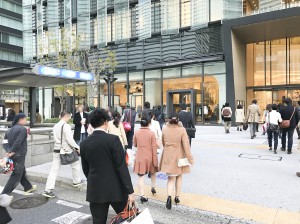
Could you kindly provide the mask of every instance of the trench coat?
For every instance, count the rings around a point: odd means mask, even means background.
[[[190,173],[190,166],[182,167],[178,167],[178,160],[183,158],[187,158],[192,165],[193,159],[190,148],[189,139],[186,131],[184,127],[179,124],[168,124],[163,128],[162,139],[164,149],[162,155],[159,169],[163,172],[174,175],[178,175],[186,173]]]
[[[133,139],[133,143],[135,147],[137,147],[136,159],[135,160],[133,172],[137,174],[144,175],[148,173],[152,173],[153,174],[157,172],[158,172],[158,166],[157,149],[157,145],[156,138],[154,132],[149,129],[151,128],[145,127],[141,127],[134,135]]]
[[[245,122],[245,118],[244,111],[243,109],[236,109],[235,115],[236,117],[236,123],[244,123]]]
[[[247,117],[248,122],[251,123],[259,123],[260,114],[260,110],[259,106],[255,104],[252,104],[248,106]]]

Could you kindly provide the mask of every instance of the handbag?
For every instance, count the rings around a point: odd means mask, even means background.
[[[187,135],[191,138],[195,138],[196,129],[194,128],[186,128]]]
[[[129,121],[128,123],[126,118],[126,122],[123,122],[123,126],[126,133],[127,132],[131,131],[131,109],[129,109],[130,111],[130,115],[129,113],[130,119],[129,117]]]
[[[133,219],[130,223],[133,224],[142,224],[140,223],[147,224],[154,224],[153,218],[152,217],[148,208],[146,208],[146,209]],[[127,222],[126,220],[124,224],[128,224],[129,222]]]
[[[248,128],[248,123],[246,121],[243,125],[243,129],[245,132]]]
[[[61,164],[62,165],[68,165],[73,163],[79,160],[78,154],[73,148],[71,153],[60,154]],[[61,148],[62,150],[62,145],[63,133],[64,123],[61,130]]]
[[[294,108],[293,112],[289,120],[283,120],[280,124],[280,128],[285,129],[286,129],[290,127],[290,123],[293,116],[295,112],[295,108]]]
[[[268,124],[268,128],[269,130],[275,132],[273,131],[277,131],[279,126],[275,124],[271,124],[270,121],[270,111],[268,114],[268,122],[269,120]]]
[[[184,151],[184,155],[185,157],[178,160],[178,164],[177,164],[179,168],[188,166],[192,165],[189,163],[189,161],[184,150],[182,151]]]
[[[131,209],[129,205],[129,201],[128,201],[126,206],[124,210],[120,213],[115,216],[111,219],[110,224],[119,224],[124,223],[124,221],[128,220],[128,219],[136,217],[139,213],[139,210],[134,205]]]

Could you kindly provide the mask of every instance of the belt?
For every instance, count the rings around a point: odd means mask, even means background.
[[[52,152],[56,153],[60,153],[60,150],[55,150]]]

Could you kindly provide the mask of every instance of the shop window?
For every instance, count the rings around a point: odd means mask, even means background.
[[[270,56],[271,64],[271,81],[272,85],[277,85],[286,84],[287,82],[287,77],[286,70],[287,72],[286,65],[286,53],[287,55],[286,48],[286,39],[281,39],[279,40],[275,40],[271,41],[271,58]]]
[[[300,84],[300,74],[299,76],[300,68],[300,37],[295,37],[290,39],[290,45],[289,50],[290,54],[289,59],[290,59],[289,63],[290,67],[289,72],[290,70],[290,84]]]

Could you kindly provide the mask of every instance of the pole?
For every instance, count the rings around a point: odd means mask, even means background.
[[[114,100],[114,74],[111,75],[111,79],[112,83],[111,81],[112,89],[112,108],[114,111],[114,105],[115,107]]]
[[[97,89],[98,87],[98,94],[97,101],[97,105],[100,109],[100,80],[99,78]]]
[[[74,83],[73,85],[73,91],[72,106],[72,115],[74,116],[76,112],[75,105],[75,95],[76,87]]]

